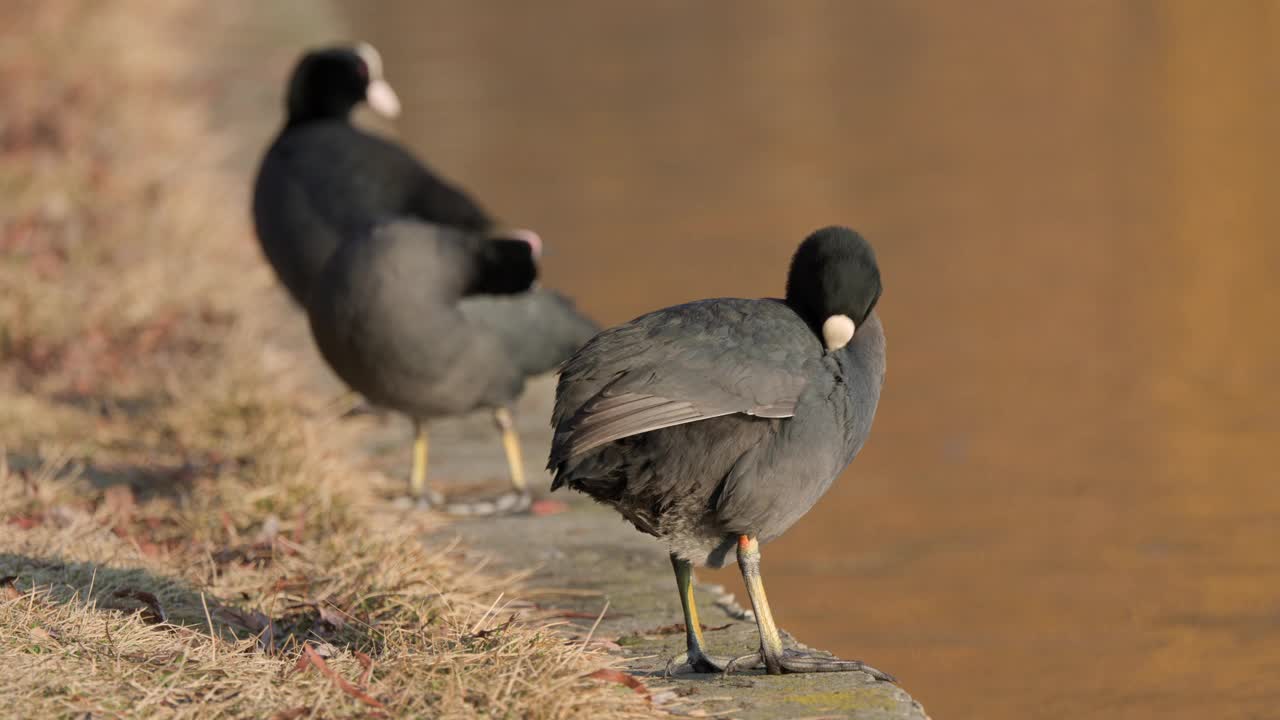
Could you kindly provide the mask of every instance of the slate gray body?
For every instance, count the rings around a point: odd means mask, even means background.
[[[598,326],[577,311],[575,306],[568,298],[553,290],[538,287],[517,295],[475,295],[464,298],[459,304],[460,313],[475,326],[496,334],[502,339],[509,358],[527,377],[552,371],[569,357],[599,330]]]
[[[871,427],[885,372],[885,341],[878,317],[872,311],[846,347],[828,353],[812,326],[780,299],[711,299],[664,309],[600,333],[563,366],[552,423],[556,433],[548,466],[556,473],[553,489],[565,484],[614,507],[640,530],[663,539],[677,556],[696,564],[722,566],[739,535],[756,536],[762,544],[778,537],[815,504],[864,444]]]
[[[459,301],[480,270],[474,259],[477,245],[491,241],[465,232],[404,219],[377,226],[367,237],[342,245],[317,280],[308,309],[313,334],[326,361],[348,385],[374,403],[422,419],[457,414],[480,408],[499,408],[510,404],[523,389],[525,372],[512,358],[506,339],[498,332],[473,321],[459,309]]]
[[[438,240],[441,226],[480,237],[498,234],[494,219],[466,193],[438,176],[399,144],[358,129],[348,119],[353,106],[364,101],[370,70],[356,50],[333,47],[304,55],[289,82],[286,124],[264,156],[255,184],[252,215],[263,252],[296,302],[306,309],[318,284],[344,296],[318,300],[320,307],[311,312],[313,324],[331,341],[327,355],[345,362],[341,375],[365,378],[351,386],[376,404],[398,409],[417,407],[432,411],[419,418],[447,414],[454,408],[492,405],[490,396],[513,400],[524,380],[511,380],[516,374],[531,375],[551,370],[599,329],[556,292],[537,288],[515,295],[487,295],[453,287],[450,262],[433,247],[416,256],[405,245],[415,237]],[[370,339],[358,369],[355,353],[337,353],[334,342],[344,330],[323,325],[357,314],[369,325],[345,340]],[[420,378],[446,396],[433,399],[408,386],[410,378]],[[447,365],[460,377],[435,385],[434,377]],[[374,244],[338,254],[339,247],[371,237]],[[387,378],[374,382],[380,352]],[[461,378],[467,366],[476,368],[477,378]],[[480,393],[473,385],[503,387]],[[404,267],[394,267],[389,255],[405,261]],[[386,287],[394,281],[404,285],[392,291]],[[325,270],[331,263],[354,265]]]

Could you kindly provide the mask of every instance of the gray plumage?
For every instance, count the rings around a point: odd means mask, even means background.
[[[370,47],[321,49],[303,55],[289,82],[286,124],[265,154],[254,187],[253,216],[262,251],[293,298],[305,308],[323,269],[343,243],[368,236],[376,225],[401,218],[481,235],[502,236],[491,216],[468,194],[435,174],[401,145],[356,128],[348,118],[354,106],[365,101],[371,78],[381,67],[369,68]],[[551,370],[599,329],[566,299],[551,290],[536,289],[524,294],[493,296],[468,291],[465,299],[453,298],[465,320],[502,340],[489,348],[509,355],[501,362],[531,375]],[[421,342],[427,328],[415,326],[416,306],[396,307],[379,327],[384,331],[403,322],[406,342]],[[384,268],[383,283],[395,277],[415,286],[437,281],[437,275],[418,278]],[[430,235],[438,230],[410,231],[408,225],[397,225],[389,234],[405,238]],[[444,345],[453,342],[448,336],[437,336]],[[405,301],[424,302],[417,295]],[[422,261],[434,251],[424,251]]]
[[[461,231],[402,219],[378,226],[365,237],[341,245],[317,280],[307,308],[313,334],[326,361],[345,382],[376,405],[394,409],[420,419],[463,413],[479,408],[499,408],[508,405],[523,389],[525,371],[511,357],[507,340],[498,331],[470,319],[458,306],[460,298],[478,283],[486,281],[483,254],[497,242]],[[527,288],[531,275],[522,282]]]
[[[255,184],[252,215],[263,252],[296,302],[305,308],[320,352],[338,375],[372,404],[406,413],[413,420],[415,436],[409,488],[422,506],[431,504],[426,477],[428,442],[425,420],[491,408],[502,437],[518,508],[531,500],[510,407],[523,389],[525,377],[552,369],[597,329],[562,296],[532,287],[541,240],[532,231],[503,229],[463,191],[436,176],[404,147],[356,128],[349,120],[353,108],[362,102],[389,116],[398,112],[399,102],[381,74],[381,58],[370,45],[319,49],[304,54],[289,80],[285,125],[264,156]]]
[[[859,236],[840,227],[817,232],[798,249],[789,277],[787,299],[711,299],[663,309],[600,333],[570,358],[562,367],[552,420],[555,434],[548,465],[555,474],[553,489],[566,485],[616,508],[640,530],[663,539],[675,555],[694,563],[720,567],[739,536],[757,537],[763,543],[778,537],[815,504],[864,444],[871,427],[885,372],[885,337],[873,309],[881,288],[870,249]],[[845,347],[828,351],[820,338],[823,320],[843,313],[858,323],[856,333]]]
[[[497,334],[503,341],[510,359],[528,377],[552,371],[596,333],[600,328],[580,313],[572,301],[556,291],[544,288],[535,288],[516,296],[478,295],[465,298],[459,303],[459,309],[468,322]]]

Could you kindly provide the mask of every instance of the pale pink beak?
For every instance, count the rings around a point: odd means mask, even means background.
[[[543,244],[539,235],[531,229],[518,228],[504,232],[503,235],[511,239],[527,242],[532,247],[532,253],[535,259],[539,258],[542,253]]]
[[[381,56],[373,46],[367,43],[361,43],[356,46],[356,52],[364,62],[369,72],[369,81],[366,93],[366,101],[374,111],[388,118],[394,118],[400,113],[401,105],[398,96],[383,76]]]

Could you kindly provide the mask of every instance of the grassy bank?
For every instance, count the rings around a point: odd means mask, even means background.
[[[362,468],[332,399],[309,396],[288,372],[294,360],[264,341],[279,321],[262,312],[272,281],[248,233],[245,169],[227,160],[243,153],[245,138],[217,116],[211,97],[228,83],[275,81],[267,68],[246,77],[244,56],[222,62],[214,39],[239,32],[241,10],[186,0],[163,3],[0,2],[0,89],[7,101],[0,118],[0,509],[0,712],[25,717],[309,717],[384,716],[569,718],[648,715],[646,699],[624,686],[585,677],[609,665],[610,658],[553,632],[535,606],[511,600],[517,578],[493,577],[461,564],[453,548],[424,545],[419,538],[431,518],[391,511],[380,499],[381,477]]]

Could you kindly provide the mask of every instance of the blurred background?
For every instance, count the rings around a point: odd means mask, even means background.
[[[886,288],[880,308],[889,341],[889,373],[877,423],[867,448],[820,505],[763,555],[778,620],[803,640],[890,669],[935,717],[1264,717],[1280,703],[1280,488],[1276,467],[1280,344],[1277,340],[1280,207],[1273,196],[1280,165],[1280,3],[1259,1],[892,2],[413,2],[343,3],[353,35],[375,43],[406,106],[397,130],[434,168],[464,184],[505,220],[539,229],[549,246],[545,277],[605,324],[696,297],[781,295],[786,263],[799,239],[822,224],[843,223],[861,230],[878,249]],[[710,576],[735,588],[737,572],[729,569]]]
[[[893,672],[935,718],[1265,718],[1280,708],[1280,336],[1277,332],[1280,219],[1280,3],[1275,0],[875,0],[424,1],[228,3],[217,11],[261,20],[259,29],[191,22],[138,0],[116,25],[67,30],[67,37],[148,35],[152,14],[200,39],[167,56],[147,55],[146,45],[113,61],[141,78],[88,77],[58,96],[29,79],[83,74],[97,46],[57,38],[68,25],[51,2],[10,1],[8,10],[40,17],[40,44],[0,32],[0,85],[26,88],[5,104],[41,109],[27,125],[0,113],[0,149],[19,159],[0,169],[0,189],[43,198],[54,167],[84,176],[84,193],[33,205],[38,222],[7,222],[0,249],[14,256],[86,198],[105,210],[73,234],[120,272],[77,286],[79,254],[30,253],[47,265],[0,262],[0,317],[29,317],[30,334],[79,321],[81,299],[147,297],[162,309],[180,291],[219,312],[134,312],[163,333],[111,307],[94,311],[125,328],[126,343],[66,331],[53,349],[0,337],[0,356],[25,358],[26,369],[116,358],[114,369],[81,382],[80,396],[122,391],[119,378],[163,347],[200,348],[226,323],[220,308],[273,281],[253,242],[245,204],[254,166],[280,121],[282,85],[302,48],[359,38],[376,44],[405,111],[391,129],[438,172],[465,187],[501,220],[539,230],[547,245],[543,277],[606,325],[696,297],[781,295],[788,257],[807,232],[832,223],[860,229],[877,249],[886,288],[879,309],[888,338],[888,378],[871,440],[849,471],[811,513],[763,554],[776,619],[803,641]],[[0,398],[0,442],[32,447],[47,433],[22,391]],[[63,162],[60,146],[92,146],[108,168]],[[184,72],[190,63],[238,67],[231,79]],[[701,575],[741,592],[736,568]],[[216,123],[197,118],[197,93],[212,96]],[[42,284],[18,304],[15,279],[40,276]],[[90,110],[118,96],[126,99],[106,121]],[[112,414],[85,403],[88,431]],[[152,465],[167,435],[136,452]],[[215,181],[213,167],[230,172],[232,191]],[[309,348],[304,323],[286,323]],[[231,130],[235,148],[209,139]],[[120,137],[153,137],[153,149]],[[139,166],[147,185],[128,183]]]

